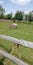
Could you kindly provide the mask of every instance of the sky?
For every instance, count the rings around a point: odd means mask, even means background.
[[[17,10],[22,11],[26,12],[24,13],[28,13],[28,12],[33,10],[33,0],[0,0],[0,5],[2,5],[5,10],[6,13],[5,14],[13,12],[11,13],[15,14]]]

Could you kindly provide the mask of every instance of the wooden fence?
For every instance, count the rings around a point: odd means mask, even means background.
[[[1,35],[0,34],[0,38],[8,40],[16,43],[17,44],[18,44],[22,45],[26,47],[33,48],[33,42],[31,42],[23,40],[19,40],[15,38],[9,36]],[[20,60],[9,54],[4,51],[0,50],[0,54],[11,60],[15,62],[19,65],[29,65]]]
[[[0,18],[0,22],[13,22],[13,20],[1,19]]]

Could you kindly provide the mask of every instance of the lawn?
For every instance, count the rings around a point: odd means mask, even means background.
[[[23,40],[32,41],[33,42],[33,23],[32,24],[27,24],[26,23],[24,24],[24,23],[17,23],[18,24],[18,28],[17,29],[9,29],[9,26],[11,24],[11,22],[0,22],[0,34],[8,35],[8,36],[14,37],[18,39],[23,39]],[[7,52],[15,56],[15,57],[19,58],[20,60],[22,60],[30,65],[33,65],[33,49],[30,49],[22,46],[20,46],[20,48],[18,49],[18,51],[17,51],[17,48],[14,49],[14,51],[11,53],[13,47],[14,47],[14,43],[11,42],[6,40],[0,39],[0,49],[5,50]],[[5,59],[3,59],[3,56],[0,56],[0,59],[3,61],[4,65],[17,65],[15,63],[5,58]],[[17,52],[16,51],[17,51]]]

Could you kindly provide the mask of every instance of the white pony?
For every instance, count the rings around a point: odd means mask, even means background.
[[[9,27],[10,28],[17,28],[18,27],[16,23],[12,23]]]

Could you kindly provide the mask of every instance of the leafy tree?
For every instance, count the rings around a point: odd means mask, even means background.
[[[2,19],[4,16],[5,10],[0,4],[0,18]]]
[[[33,20],[33,11],[31,12],[32,14],[32,22]]]
[[[11,18],[13,19],[13,22],[15,22],[15,17]]]
[[[12,19],[12,13],[7,13],[9,14],[5,15],[5,19]]]
[[[23,18],[24,12],[19,11],[18,10],[15,14],[14,18],[19,21],[22,20],[23,20]]]
[[[30,24],[32,20],[31,17],[32,15],[30,11],[29,14],[29,22]]]
[[[33,11],[29,12],[29,22],[30,24],[33,20]]]
[[[27,22],[28,18],[28,14],[25,15],[25,19]]]
[[[0,59],[0,65],[4,65],[2,61]]]

